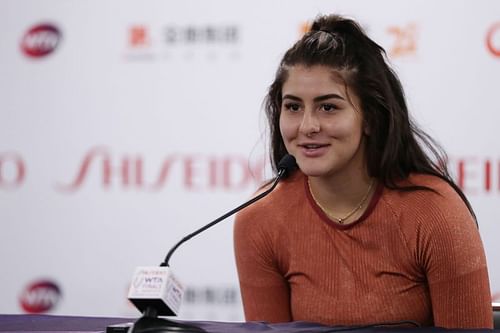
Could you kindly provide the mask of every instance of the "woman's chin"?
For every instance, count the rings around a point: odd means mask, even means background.
[[[300,170],[307,176],[310,177],[319,177],[324,176],[330,173],[331,170],[325,170],[324,168],[312,167],[300,167],[299,165]]]

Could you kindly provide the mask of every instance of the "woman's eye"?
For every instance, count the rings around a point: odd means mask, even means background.
[[[285,109],[293,112],[298,112],[300,109],[300,105],[296,103],[287,103],[283,106],[285,106]]]
[[[320,106],[323,111],[330,112],[337,110],[337,107],[333,104],[324,104]]]

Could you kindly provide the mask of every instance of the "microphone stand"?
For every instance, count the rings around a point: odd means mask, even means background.
[[[286,155],[280,162],[278,166],[278,173],[270,188],[244,203],[211,222],[183,238],[170,249],[165,259],[160,265],[160,267],[169,267],[169,261],[172,255],[178,247],[195,236],[206,230],[230,216],[259,200],[269,194],[276,187],[278,183],[283,177],[287,176],[290,171],[296,167],[295,158],[290,155]],[[138,319],[128,331],[130,333],[159,333],[178,332],[193,333],[206,332],[198,327],[188,324],[171,321],[166,319],[158,318],[158,311],[153,306],[149,306],[145,310],[142,317]]]
[[[130,328],[128,331],[130,333],[164,333],[175,332],[196,333],[205,332],[204,330],[196,326],[184,323],[177,322],[166,319],[158,318],[158,314],[155,308],[150,306],[143,312],[143,316],[136,321]]]

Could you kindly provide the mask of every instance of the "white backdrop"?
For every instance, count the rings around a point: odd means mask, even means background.
[[[42,313],[100,315],[139,315],[126,301],[127,284],[136,265],[158,265],[170,247],[187,234],[246,200],[261,181],[271,175],[266,162],[265,124],[260,105],[282,54],[300,36],[306,23],[320,13],[340,13],[356,18],[386,50],[404,85],[414,117],[451,154],[450,166],[475,208],[487,254],[493,298],[500,301],[500,264],[495,255],[499,250],[500,153],[496,136],[499,121],[500,51],[500,1],[467,1],[411,2],[391,0],[367,1],[231,1],[227,0],[205,1],[0,0],[0,296],[0,313]],[[180,319],[243,320],[232,246],[232,218],[181,247],[171,260],[171,265],[188,289],[180,315]]]

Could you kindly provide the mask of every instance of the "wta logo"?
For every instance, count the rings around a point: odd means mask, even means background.
[[[49,24],[40,24],[33,27],[26,32],[23,37],[21,41],[21,49],[25,55],[30,57],[37,58],[43,57],[48,55],[55,51],[59,44],[62,38],[62,34],[56,26]]]
[[[54,309],[60,300],[62,295],[60,288],[52,281],[44,280],[40,280],[28,285],[21,295],[20,298],[20,304],[22,308],[26,313],[37,314],[44,313]]]
[[[487,48],[492,55],[496,57],[500,57],[500,22],[496,22],[498,23],[493,24],[488,31],[486,37],[486,44]]]

